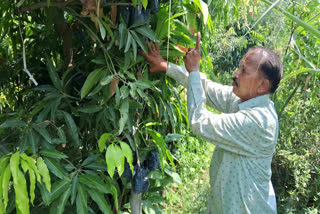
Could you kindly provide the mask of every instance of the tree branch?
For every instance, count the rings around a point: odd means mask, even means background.
[[[51,2],[48,7],[48,3],[46,2],[39,2],[27,7],[22,7],[18,10],[18,14],[42,8],[49,7],[64,8],[70,5],[81,5],[81,3],[80,1],[70,0],[69,1],[63,2]],[[127,3],[119,2],[117,3],[105,3],[101,5],[101,7],[112,6],[130,6],[134,5],[131,3]]]
[[[42,8],[49,7],[63,8],[71,4],[81,4],[80,0],[79,2],[74,0],[68,0],[70,1],[60,2],[50,2],[49,6],[47,2],[39,2],[34,4],[30,6],[25,7],[21,7],[18,12],[18,14],[34,10]]]

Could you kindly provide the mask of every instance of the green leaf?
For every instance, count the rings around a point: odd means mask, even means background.
[[[13,119],[9,119],[7,120],[0,125],[0,128],[13,128],[24,127],[28,125],[23,121],[14,119]]]
[[[37,167],[41,176],[42,176],[43,182],[44,182],[47,189],[49,192],[51,189],[51,180],[47,166],[41,157],[40,156],[37,160]]]
[[[68,158],[68,156],[63,153],[56,150],[48,149],[44,149],[39,152],[39,153],[44,156],[52,158],[59,159]]]
[[[144,213],[147,214],[156,214],[156,211],[151,201],[147,199],[148,200],[143,200],[142,208]]]
[[[25,153],[21,153],[20,156],[23,160],[25,160],[30,168],[35,172],[38,182],[41,182],[41,175],[36,165],[36,160],[35,160],[31,157],[27,156]]]
[[[30,146],[33,153],[34,154],[38,152],[38,146],[40,138],[31,128],[29,131],[28,129],[27,136],[27,141]]]
[[[49,168],[51,173],[52,173],[61,179],[65,179],[69,180],[68,175],[64,168],[55,160],[51,158],[44,158],[45,163],[46,163],[48,168]]]
[[[46,56],[47,66],[48,71],[49,75],[50,78],[53,84],[58,90],[62,91],[62,84],[60,79],[56,71],[56,69],[53,64],[49,56]]]
[[[114,76],[113,75],[109,75],[109,76],[103,78],[100,82],[101,85],[104,86],[108,84],[112,81]]]
[[[148,53],[148,50],[144,42],[141,41],[141,40],[134,30],[130,30],[131,35],[132,33],[133,38],[138,44],[145,53]]]
[[[105,134],[101,135],[100,140],[99,138],[98,143],[99,151],[102,152],[103,152],[104,148],[105,150],[105,145],[107,141],[112,134],[108,133],[103,133]]]
[[[101,193],[97,191],[95,191],[88,189],[88,192],[91,198],[96,202],[99,207],[100,210],[105,214],[113,214],[112,210],[110,206],[106,200],[103,193]]]
[[[134,29],[140,34],[147,37],[152,41],[157,41],[157,39],[154,33],[150,28],[144,27],[141,27]]]
[[[59,197],[69,188],[70,188],[70,180],[58,180],[57,182],[53,183],[51,192],[49,194],[48,202],[50,203],[52,202]],[[45,191],[47,191],[46,189]]]
[[[78,214],[86,214],[88,213],[87,200],[87,195],[84,189],[80,183],[79,184],[77,188],[78,193],[76,201],[77,213]]]
[[[78,108],[79,113],[80,112],[87,113],[91,114],[89,113],[95,113],[101,111],[103,108],[101,106],[97,105],[89,105],[91,106],[82,107]]]
[[[184,135],[176,134],[167,134],[167,136],[165,138],[165,142],[169,142],[176,141],[184,137]]]
[[[35,189],[35,185],[36,181],[35,172],[33,170],[24,159],[21,159],[21,165],[25,173],[27,172],[25,171],[29,171],[30,185],[30,190],[29,188],[30,194],[29,192],[30,196],[30,201],[33,205],[33,203],[35,196],[35,192],[34,194]]]
[[[77,175],[73,177],[72,184],[71,199],[71,204],[73,204],[75,200],[77,192],[77,188],[79,181],[78,175]]]
[[[71,189],[70,185],[68,189],[67,187],[67,189],[60,197],[57,204],[57,207],[51,207],[51,210],[52,208],[54,214],[63,214],[64,212],[65,206],[71,194]]]
[[[107,149],[106,154],[106,160],[108,172],[111,178],[112,178],[114,174],[115,168],[116,166],[118,169],[118,174],[121,176],[124,170],[124,156],[121,149],[116,145],[111,144]]]
[[[101,192],[106,194],[111,193],[111,188],[110,184],[107,184],[102,181],[101,178],[98,177],[90,174],[85,174],[80,176],[79,175],[79,179],[81,183],[86,185],[91,188],[93,188]]]
[[[208,17],[209,15],[208,6],[204,1],[200,0],[194,0],[194,1],[198,7],[201,11],[203,15],[203,20],[205,26],[207,23]]]
[[[122,150],[123,155],[126,157],[127,161],[129,164],[130,168],[133,174],[133,172],[134,168],[132,164],[133,160],[133,155],[132,151],[130,147],[127,143],[120,141],[120,145]]]
[[[93,87],[93,86],[97,84],[104,74],[103,68],[99,68],[99,69],[92,71],[88,76],[84,84],[81,89],[81,99],[83,99],[90,91]]]
[[[72,138],[72,139],[77,146],[80,146],[80,142],[78,133],[78,129],[71,115],[67,112],[62,111],[63,114],[65,118],[65,120],[67,124],[69,132]]]
[[[47,130],[43,126],[37,125],[34,124],[33,127],[48,143],[52,144],[52,140]]]
[[[129,49],[131,45],[132,41],[132,37],[130,32],[128,31],[127,35],[128,33],[127,37],[127,41],[124,52],[126,53]]]
[[[302,27],[308,32],[309,32],[315,36],[320,39],[320,32],[315,28],[303,21],[297,17],[288,12],[280,7],[277,7],[277,9],[281,11],[285,16]],[[265,4],[269,5],[269,6],[273,4],[273,3],[267,0],[262,0]]]
[[[173,178],[173,181],[177,183],[182,185],[182,182],[180,177],[179,174],[178,174],[175,172],[168,170],[170,169],[165,168],[164,170],[166,174],[167,174]]]
[[[120,109],[120,113],[121,117],[120,115],[119,126],[119,130],[118,134],[121,134],[126,124],[128,119],[129,105],[129,99],[125,99],[121,104]]]
[[[11,177],[11,174],[10,165],[7,165],[4,171],[2,176],[1,177],[0,184],[2,187],[3,192],[2,194],[4,202],[4,208],[6,208],[8,203],[8,195],[9,185]],[[1,195],[0,197],[1,199]]]
[[[127,28],[126,28],[124,23],[121,23],[119,26],[119,33],[120,37],[119,48],[120,49],[123,47],[125,42],[127,38]]]
[[[142,0],[142,4],[145,10],[147,9],[148,4],[148,0]]]
[[[129,95],[129,91],[128,86],[124,85],[120,88],[120,95],[121,99],[124,99],[128,97]]]
[[[106,35],[106,30],[98,17],[95,17],[98,22],[99,27],[102,40],[104,40]]]
[[[19,168],[20,155],[19,152],[17,152],[11,156],[10,161],[10,168],[12,175],[15,193],[16,199],[16,206],[17,212],[19,212],[25,214],[29,214],[29,201],[26,183],[26,179],[25,179],[24,175]]]
[[[113,32],[107,23],[105,22],[101,19],[100,20],[100,21],[103,25],[104,27],[107,31],[111,37],[113,42],[114,39],[114,35]],[[112,21],[106,16],[104,16],[105,19],[110,21],[110,24],[112,24]]]

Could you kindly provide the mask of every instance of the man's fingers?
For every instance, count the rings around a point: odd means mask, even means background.
[[[147,42],[147,46],[150,53],[152,50],[152,48],[148,40]]]
[[[157,42],[155,42],[155,45],[156,51],[159,51],[159,47]]]
[[[201,38],[201,34],[202,33],[198,32],[197,37],[196,48],[195,49],[199,51],[200,51],[200,44]]]
[[[140,49],[138,51],[139,54],[145,57],[148,55],[143,51]]]

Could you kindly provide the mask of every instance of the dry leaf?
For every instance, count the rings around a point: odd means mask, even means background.
[[[119,81],[118,77],[114,76],[113,80],[111,81],[109,90],[110,92],[109,98],[113,96],[116,92],[116,86],[118,85]]]

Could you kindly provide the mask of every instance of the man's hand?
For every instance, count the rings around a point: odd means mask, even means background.
[[[201,35],[199,31],[197,35],[197,40],[195,49],[189,48],[189,50],[185,55],[183,59],[185,64],[186,69],[189,73],[192,72],[199,72],[200,63],[201,55],[200,47]]]
[[[163,58],[160,54],[158,45],[156,42],[154,45],[150,45],[150,44],[151,43],[147,42],[149,53],[147,54],[141,50],[139,50],[139,53],[146,58],[149,62],[151,66],[149,70],[151,72],[166,72],[168,68],[168,62],[165,60]]]

